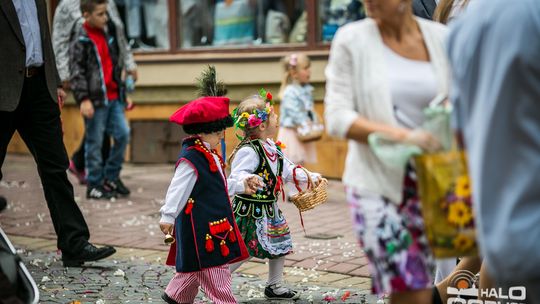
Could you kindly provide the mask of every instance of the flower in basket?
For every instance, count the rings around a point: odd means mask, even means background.
[[[471,208],[463,201],[456,201],[458,202],[451,203],[448,208],[448,219],[447,217],[448,222],[459,227],[463,227],[469,224],[473,219]]]
[[[470,249],[475,244],[475,240],[463,234],[458,234],[455,239],[454,237],[453,243],[454,247],[458,250],[462,252],[464,252]]]

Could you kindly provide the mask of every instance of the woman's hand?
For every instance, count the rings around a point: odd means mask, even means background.
[[[423,130],[416,129],[408,132],[403,139],[402,142],[418,146],[427,152],[434,152],[441,149],[442,147],[440,143],[432,134],[428,132]]]

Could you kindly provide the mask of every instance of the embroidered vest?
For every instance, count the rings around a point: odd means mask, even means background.
[[[282,190],[282,185],[281,177],[283,169],[283,157],[278,154],[277,175],[274,174],[269,163],[267,157],[266,159],[264,148],[259,140],[254,140],[244,145],[250,145],[256,152],[259,158],[259,164],[253,174],[259,175],[263,178],[265,185],[264,189],[258,190],[256,194],[251,195],[241,194],[235,195],[233,202],[233,210],[236,216],[244,217],[249,216],[255,218],[261,218],[264,214],[268,217],[274,217],[274,212],[273,203],[277,201],[278,197]]]
[[[217,167],[222,164],[216,164],[211,153],[196,136],[185,139],[178,161],[188,161],[195,169],[198,177],[187,204],[177,218],[175,224],[176,251],[175,256],[175,264],[177,272],[191,272],[239,261],[248,257],[247,250],[239,232],[233,214],[228,194],[226,181]]]

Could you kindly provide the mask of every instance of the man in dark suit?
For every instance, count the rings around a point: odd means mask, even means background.
[[[413,11],[414,15],[427,19],[431,19],[433,18],[433,14],[438,3],[434,0],[413,0]]]
[[[5,158],[8,145],[16,129],[35,159],[55,231],[58,238],[57,245],[62,252],[63,266],[81,266],[84,262],[99,260],[115,253],[115,248],[108,246],[98,248],[88,242],[89,232],[86,222],[74,199],[73,187],[67,178],[68,158],[63,142],[60,112],[65,97],[57,71],[49,33],[45,0],[0,0],[0,35],[2,42],[0,49],[0,117],[0,181],[2,177],[1,166]]]

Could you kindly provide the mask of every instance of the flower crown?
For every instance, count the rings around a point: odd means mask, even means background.
[[[240,129],[244,131],[257,127],[264,122],[268,120],[269,115],[272,110],[273,103],[272,98],[272,94],[261,87],[258,97],[259,97],[265,101],[266,105],[264,109],[255,109],[250,113],[246,112],[238,113],[238,108],[235,109],[232,114],[234,122],[235,129]],[[241,140],[244,139],[237,135]]]

